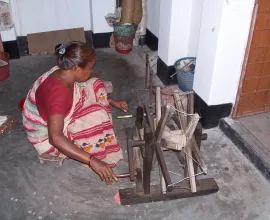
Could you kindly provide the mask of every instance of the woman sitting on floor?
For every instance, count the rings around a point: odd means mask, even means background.
[[[102,81],[96,78],[90,78],[93,67],[96,61],[95,51],[85,43],[73,41],[66,45],[58,45],[56,48],[58,66],[54,67],[49,71],[41,76],[33,85],[26,99],[23,110],[23,124],[28,136],[28,138],[38,152],[41,159],[50,157],[65,158],[71,158],[85,164],[89,165],[107,184],[111,184],[116,177],[110,166],[115,164],[122,159],[122,152],[114,133],[111,114],[110,105],[127,112],[128,108],[126,101],[116,101],[108,98]]]

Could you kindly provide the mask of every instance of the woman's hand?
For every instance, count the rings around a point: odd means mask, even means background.
[[[128,105],[126,101],[118,100],[112,100],[110,104],[112,104],[114,107],[119,109],[125,112],[129,111],[128,110]]]
[[[105,179],[107,185],[110,184],[112,184],[113,180],[117,181],[118,180],[116,176],[113,172],[110,165],[94,157],[92,157],[90,163],[90,165],[94,172],[96,172],[100,177],[102,181]]]

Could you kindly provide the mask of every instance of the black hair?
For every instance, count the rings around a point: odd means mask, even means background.
[[[84,42],[76,41],[72,41],[66,45],[64,44],[58,44],[55,48],[55,52],[57,56],[57,63],[60,68],[66,70],[73,68],[74,66],[78,66],[82,68],[85,68],[89,62],[91,62],[95,57],[95,53],[94,49],[85,43]]]

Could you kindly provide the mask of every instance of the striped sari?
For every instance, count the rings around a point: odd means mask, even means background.
[[[78,147],[99,159],[109,164],[115,164],[122,159],[122,151],[116,139],[114,132],[112,123],[111,110],[107,98],[107,94],[103,82],[96,78],[92,78],[84,83],[75,83],[73,93],[73,102],[71,110],[64,120],[64,127],[63,131],[64,135]],[[67,158],[53,146],[49,143],[48,134],[47,122],[40,117],[36,104],[35,95],[37,89],[51,73],[52,73],[59,68],[56,66],[36,80],[29,92],[26,99],[23,110],[23,125],[27,135],[28,139],[36,149],[39,155],[49,155],[63,158]]]

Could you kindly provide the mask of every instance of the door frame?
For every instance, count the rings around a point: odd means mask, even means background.
[[[242,116],[237,116],[237,113],[239,105],[239,101],[241,93],[243,83],[246,72],[250,51],[254,33],[256,23],[258,12],[260,1],[261,0],[255,0],[254,5],[252,17],[250,27],[249,35],[248,39],[243,63],[242,68],[241,74],[239,82],[239,85],[236,98],[235,104],[233,108],[232,115],[233,118],[239,118]]]

